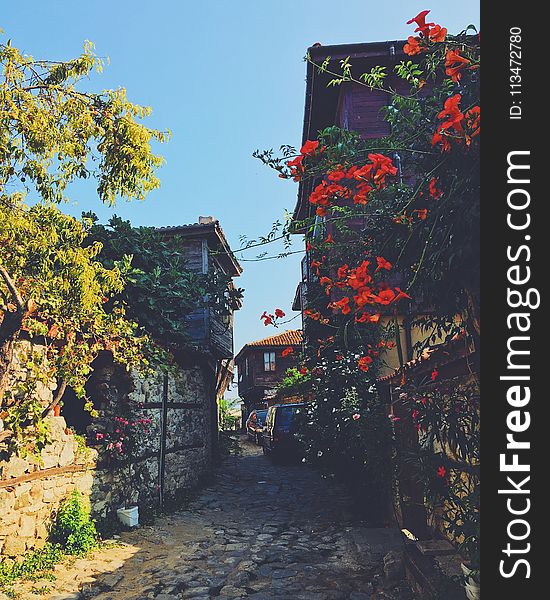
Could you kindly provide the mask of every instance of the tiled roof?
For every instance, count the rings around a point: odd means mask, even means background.
[[[301,344],[303,339],[301,330],[289,330],[279,334],[255,341],[249,342],[243,346],[235,358],[236,363],[242,357],[246,350],[252,347],[284,347]]]
[[[302,330],[289,330],[279,334],[255,341],[246,343],[246,346],[281,346],[298,345],[302,343]]]

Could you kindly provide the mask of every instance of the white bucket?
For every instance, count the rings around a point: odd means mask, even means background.
[[[130,527],[134,527],[138,525],[139,521],[139,517],[138,506],[134,506],[129,508],[123,508],[117,509],[117,515],[120,521],[125,525]]]

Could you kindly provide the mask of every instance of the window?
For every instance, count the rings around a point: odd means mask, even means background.
[[[249,374],[249,365],[248,358],[246,358],[245,361],[245,374],[248,378]]]
[[[276,366],[275,365],[275,352],[264,352],[264,371],[268,372],[273,371],[275,371]]]

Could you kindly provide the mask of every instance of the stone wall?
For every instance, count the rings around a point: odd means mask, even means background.
[[[100,519],[114,515],[117,508],[138,503],[141,513],[160,504],[162,489],[165,501],[176,501],[181,494],[195,486],[211,467],[213,437],[216,433],[213,428],[212,412],[215,408],[210,371],[198,366],[179,368],[169,376],[166,389],[163,374],[145,379],[127,374],[108,361],[96,369],[90,383],[90,395],[100,415],[87,429],[88,446],[83,446],[81,438],[77,438],[67,426],[64,416],[48,416],[51,442],[42,450],[41,461],[13,456],[0,461],[0,557],[14,557],[45,544],[49,526],[61,501],[76,488],[90,498],[93,516]],[[110,461],[93,444],[96,432],[108,426],[114,416],[123,415],[130,408],[152,421],[148,431],[129,460]],[[163,400],[166,405],[166,438],[164,456],[164,478],[161,467]],[[55,385],[39,390],[44,405],[52,399]]]
[[[0,555],[12,557],[20,555],[26,550],[43,546],[48,536],[48,525],[60,502],[76,488],[86,495],[90,495],[94,479],[93,468],[94,460],[97,454],[93,449],[80,450],[73,435],[65,433],[66,426],[63,417],[48,416],[47,420],[49,425],[53,442],[42,451],[43,465],[39,465],[33,460],[12,456],[8,461],[0,461]]]
[[[99,382],[97,395],[107,419],[116,416],[116,407],[120,408],[120,415],[124,414],[126,405],[131,405],[141,416],[152,419],[149,430],[142,443],[130,460],[115,465],[99,462],[92,492],[92,504],[94,512],[99,518],[107,517],[109,512],[125,504],[137,504],[144,509],[160,505],[161,485],[165,501],[176,501],[181,492],[193,488],[202,476],[210,470],[212,456],[213,430],[211,416],[215,406],[210,387],[209,373],[200,367],[179,368],[176,373],[169,376],[166,397],[166,436],[164,456],[164,476],[162,481],[161,457],[164,375],[160,375],[143,380],[134,379],[128,391],[122,393],[118,387],[123,374],[109,366],[96,372],[95,379]]]

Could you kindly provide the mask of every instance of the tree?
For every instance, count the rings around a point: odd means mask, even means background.
[[[85,244],[90,224],[63,214],[55,205],[67,199],[68,185],[77,179],[95,178],[99,201],[113,205],[117,198],[141,199],[159,183],[154,173],[163,160],[151,151],[151,141],[165,142],[169,134],[148,128],[139,121],[150,114],[150,109],[128,102],[124,88],[96,93],[83,91],[82,82],[95,70],[101,72],[104,63],[93,52],[93,44],[86,42],[81,56],[69,61],[38,60],[23,54],[8,41],[0,46],[0,61],[3,70],[0,82],[0,400],[2,404],[0,415],[5,427],[0,433],[0,441],[8,438],[21,448],[26,447],[25,434],[34,429],[43,445],[46,433],[41,423],[44,408],[37,405],[34,393],[37,383],[45,378],[61,380],[58,400],[66,385],[71,385],[78,395],[84,395],[84,384],[94,358],[101,349],[110,349],[116,358],[129,366],[142,361],[145,336],[136,334],[136,324],[125,318],[125,308],[120,302],[108,303],[109,297],[122,291],[123,283],[119,266],[105,268],[96,258],[102,246],[98,243]],[[41,340],[46,350],[43,354],[23,357],[30,376],[7,389],[15,351],[22,337]],[[26,204],[27,196],[33,205]]]

